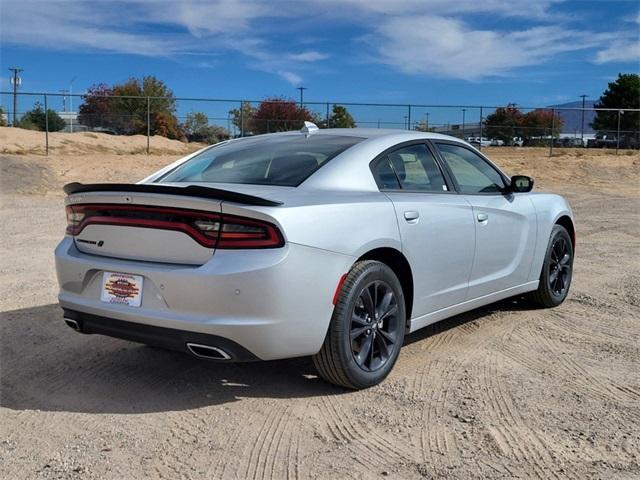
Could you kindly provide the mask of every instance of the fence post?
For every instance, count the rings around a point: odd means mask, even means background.
[[[622,111],[618,109],[617,126],[616,146],[616,155],[618,155],[620,139],[621,119],[621,115]]]
[[[48,105],[47,96],[45,93],[44,98],[45,122],[45,155],[48,156],[49,150],[49,142],[48,133],[49,133],[48,129],[49,125],[48,116]]]
[[[555,113],[554,109],[551,110],[552,116],[551,129],[550,144],[550,148],[549,157],[552,157],[553,153],[553,142],[554,138],[555,120]]]
[[[241,101],[240,104],[240,137],[243,137],[244,135],[244,113],[243,109],[244,105],[244,101]]]
[[[480,137],[479,148],[478,148],[481,152],[482,147],[483,131],[483,108],[484,107],[480,106],[480,123],[479,127],[480,131]]]
[[[329,121],[330,123],[330,112],[329,114],[330,107],[328,102],[327,101],[326,108],[326,128],[330,128]]]
[[[150,98],[151,97],[147,96],[147,150],[147,154],[151,153],[150,152]]]
[[[408,109],[407,122],[407,129],[410,130],[411,130],[411,104],[407,105]]]

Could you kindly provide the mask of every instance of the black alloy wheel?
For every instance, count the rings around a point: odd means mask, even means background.
[[[363,288],[356,301],[351,318],[350,336],[351,340],[351,350],[356,362],[363,370],[371,372],[379,369],[387,363],[398,339],[396,333],[398,325],[398,307],[396,298],[390,286],[385,281],[374,281]]]
[[[564,296],[568,287],[571,274],[571,252],[569,248],[569,244],[565,238],[560,235],[553,243],[551,249],[549,275],[549,283],[553,294],[559,297]]]
[[[552,230],[539,279],[538,289],[528,295],[531,301],[536,305],[547,308],[560,305],[567,297],[571,283],[573,272],[574,249],[572,240],[567,230],[563,226],[555,224]]]
[[[407,325],[406,305],[401,283],[392,269],[384,263],[373,260],[365,260],[356,262],[346,276],[338,295],[334,310],[324,342],[319,352],[312,357],[314,365],[322,378],[337,385],[353,389],[368,388],[381,382],[389,374],[397,359],[402,346]]]

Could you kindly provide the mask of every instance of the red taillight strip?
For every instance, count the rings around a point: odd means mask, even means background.
[[[89,214],[77,225],[68,224],[67,233],[74,236],[79,235],[86,226],[98,224],[180,231],[188,235],[200,244],[208,248],[223,248],[227,249],[250,248],[276,248],[284,245],[284,240],[277,227],[268,222],[231,215],[203,211],[164,207],[137,205],[107,204],[84,204],[66,206],[67,210],[73,213],[85,213],[95,210],[99,212],[114,211],[175,215],[180,220],[172,221],[149,218],[132,218],[124,216],[110,215],[93,215]],[[202,219],[213,220],[220,223],[220,230],[207,233],[188,222]],[[262,232],[224,232],[224,224],[231,225],[253,226],[262,229]]]

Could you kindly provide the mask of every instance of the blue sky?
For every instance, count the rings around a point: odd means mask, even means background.
[[[560,0],[236,0],[131,0],[127,1],[93,0],[3,0],[0,6],[0,89],[9,90],[8,67],[24,67],[22,90],[57,92],[68,87],[72,77],[74,92],[81,92],[94,83],[115,83],[132,76],[155,75],[164,80],[178,96],[259,99],[273,94],[297,98],[296,86],[306,86],[305,99],[363,102],[451,104],[494,104],[547,105],[571,101],[584,93],[595,99],[618,73],[640,71],[640,14],[637,0],[566,1]]]

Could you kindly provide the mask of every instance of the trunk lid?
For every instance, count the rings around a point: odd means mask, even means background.
[[[215,246],[202,241],[202,237],[193,235],[193,231],[187,227],[195,218],[190,214],[182,217],[182,212],[203,212],[202,219],[206,219],[208,214],[220,214],[222,202],[214,200],[155,194],[116,192],[90,192],[92,193],[73,194],[67,198],[67,207],[84,210],[85,214],[99,220],[97,222],[89,221],[74,237],[75,244],[79,251],[90,254],[124,259],[155,262],[200,265],[211,259],[215,252]]]
[[[80,252],[96,255],[143,261],[198,265],[204,264],[214,255],[217,244],[222,248],[274,247],[281,239],[277,229],[250,219],[222,217],[221,203],[226,200],[236,204],[269,207],[280,205],[281,202],[258,196],[253,192],[214,188],[200,184],[92,184],[86,185],[75,183],[64,186],[69,195],[65,201],[68,219],[68,233],[73,235],[75,244]],[[265,237],[260,235],[264,229]]]

